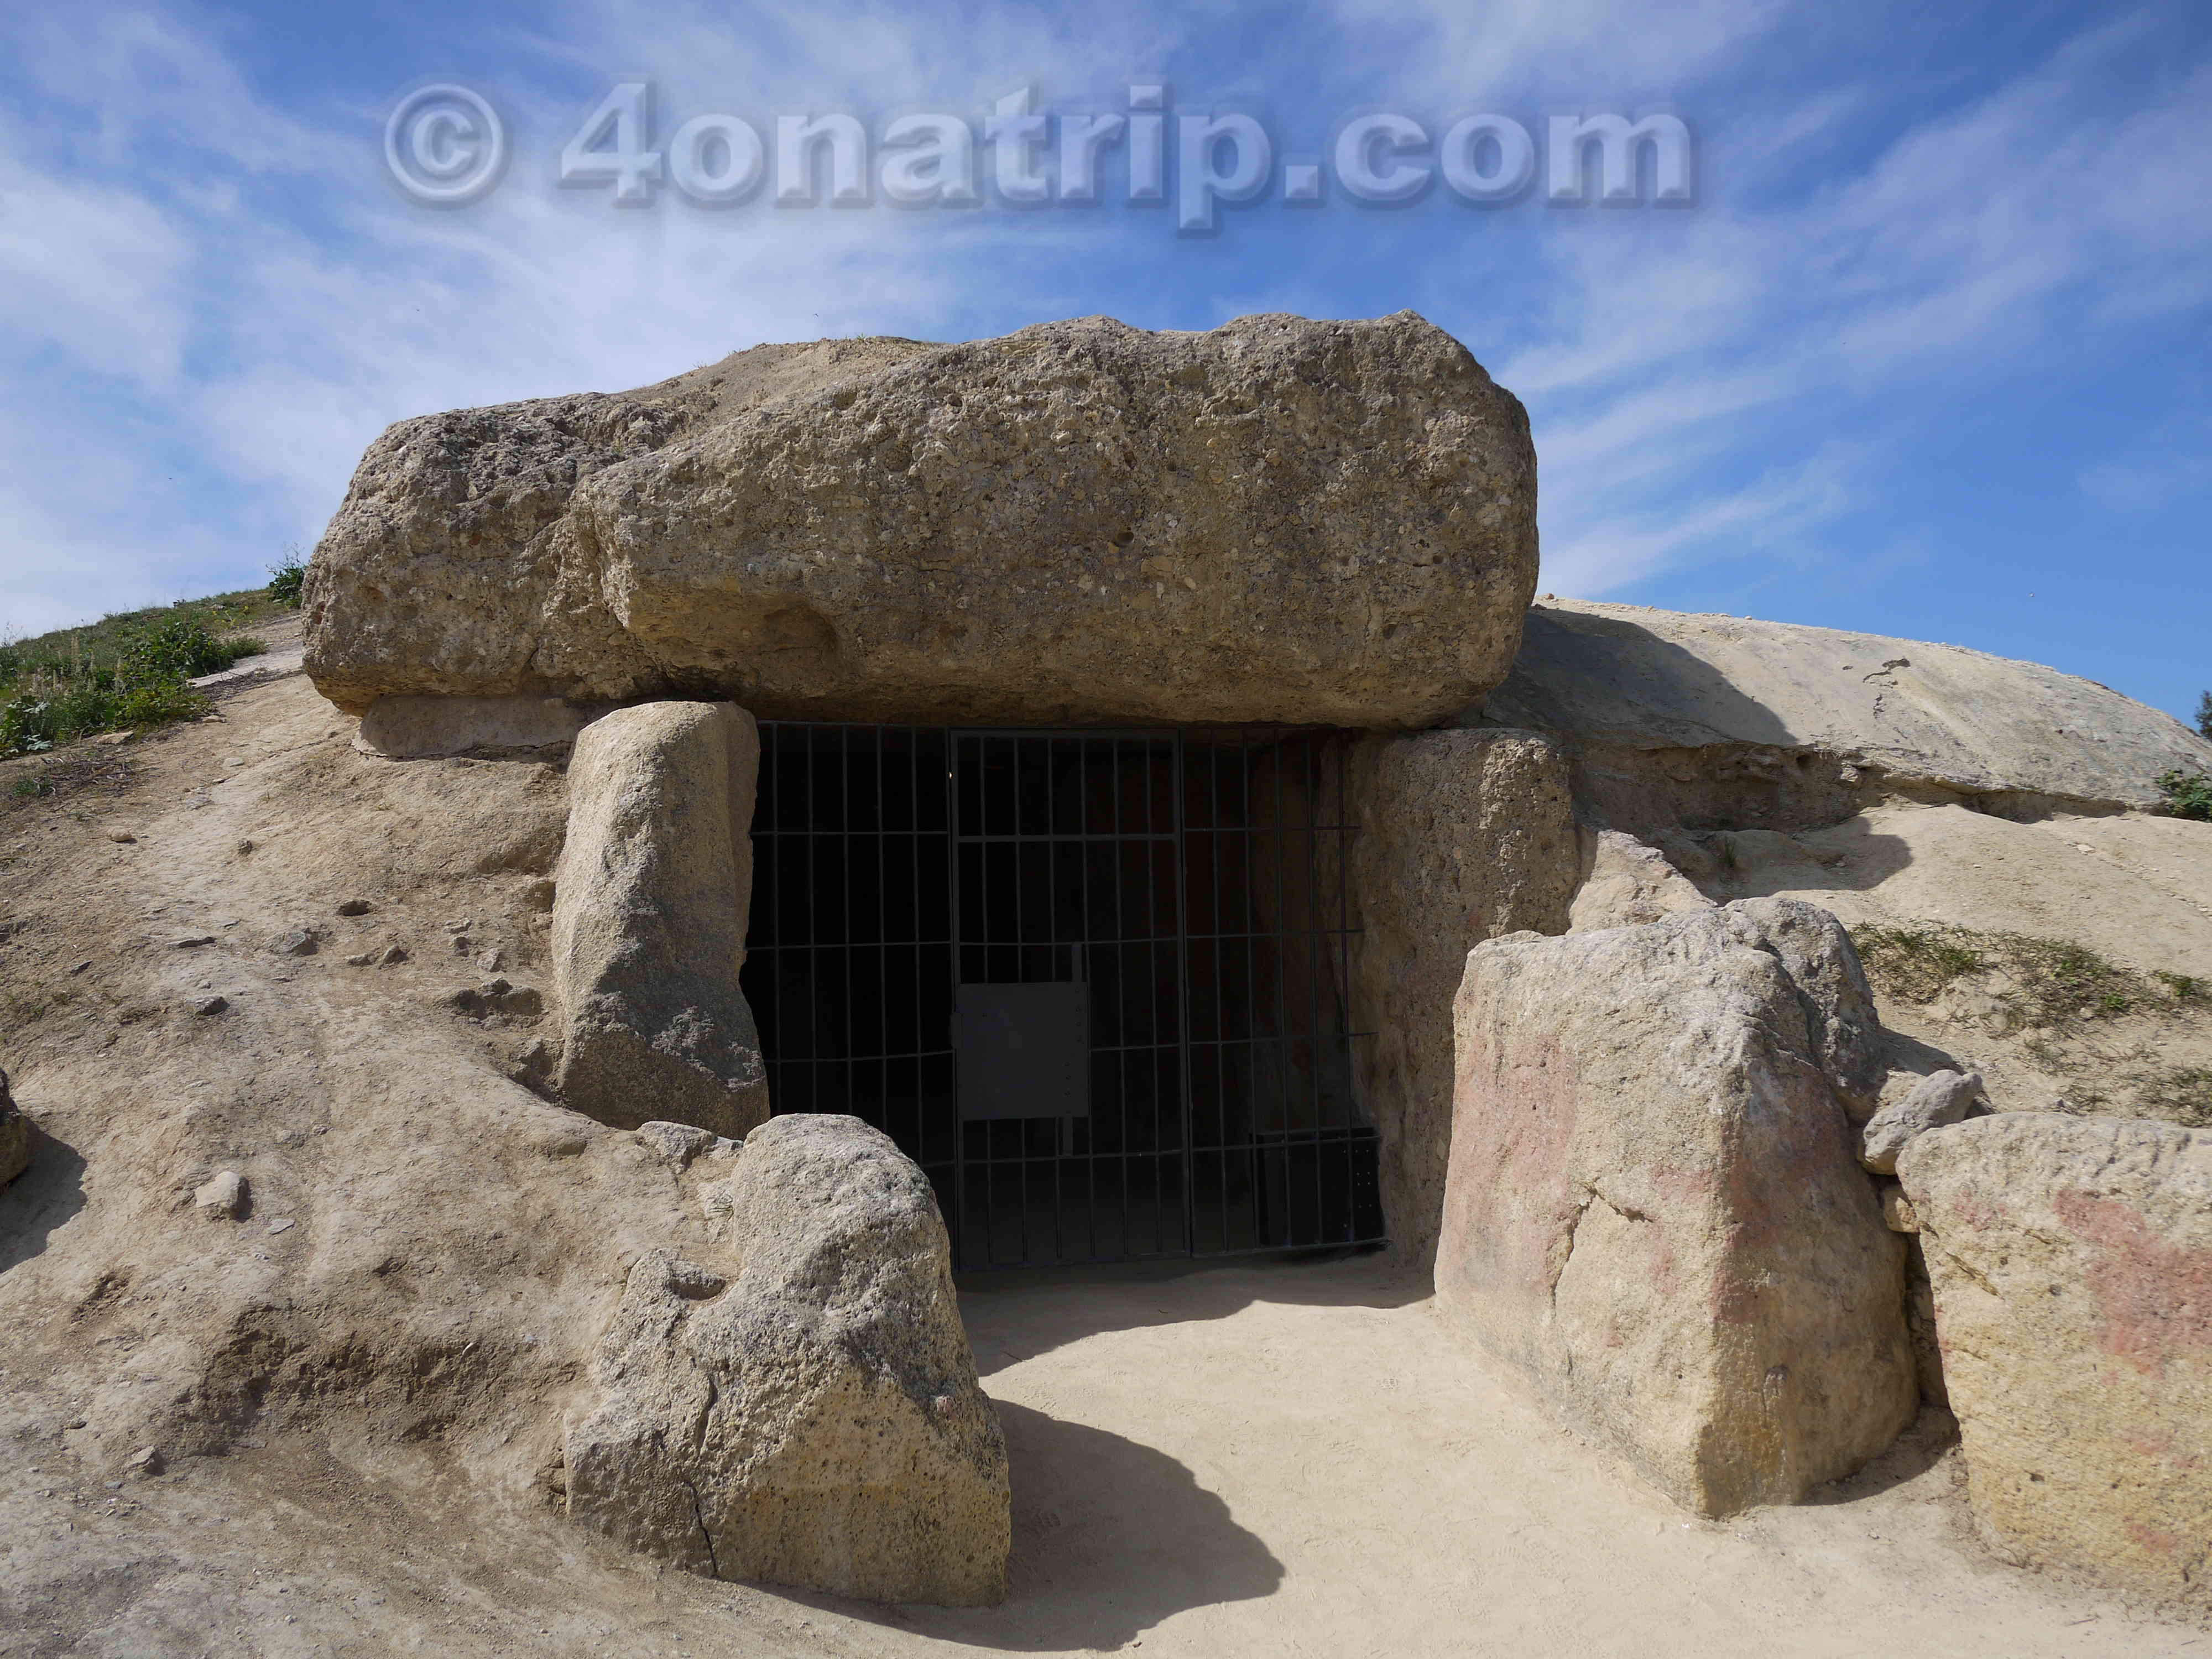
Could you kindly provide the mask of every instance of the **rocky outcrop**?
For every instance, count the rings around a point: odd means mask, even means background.
[[[951,1284],[948,1242],[927,1176],[884,1135],[850,1117],[800,1115],[775,1118],[747,1139],[714,1212],[723,1218],[727,1265],[704,1266],[657,1250],[639,1260],[592,1364],[597,1401],[569,1421],[564,1449],[569,1515],[629,1546],[711,1577],[773,1583],[881,1601],[971,1605],[1003,1600],[1012,1528],[1005,1440],[969,1351]]]
[[[1919,1079],[1902,1097],[1881,1108],[1867,1123],[1862,1133],[1860,1155],[1863,1166],[1877,1174],[1893,1173],[1900,1152],[1913,1139],[1932,1128],[1959,1121],[1985,1099],[1980,1074],[1942,1068]]]
[[[308,670],[321,692],[352,713],[392,696],[550,696],[585,702],[673,695],[728,696],[764,715],[1056,726],[1107,720],[1297,722],[1383,728],[1427,725],[1496,684],[1510,665],[1536,572],[1534,459],[1524,411],[1457,343],[1410,313],[1366,323],[1252,316],[1206,333],[1150,332],[1096,317],[958,346],[874,339],[760,348],[646,390],[453,412],[401,422],[368,451],[307,576]]]
[[[1581,873],[1570,912],[1571,928],[1575,931],[1642,925],[1679,913],[1712,908],[1713,902],[1658,849],[1622,832],[1584,824],[1577,826]]]
[[[1352,961],[1354,1028],[1376,1034],[1356,1045],[1363,1100],[1377,1122],[1384,1208],[1393,1244],[1413,1263],[1425,1265],[1433,1256],[1452,1131],[1452,1006],[1471,947],[1513,931],[1565,932],[1575,878],[1576,843],[1564,758],[1551,741],[1524,732],[1453,731],[1363,742],[1353,753],[1349,795],[1359,827],[1353,846],[1352,892],[1361,926]]]
[[[568,775],[571,808],[553,899],[553,956],[562,1024],[562,1049],[555,1085],[564,1103],[617,1128],[665,1119],[739,1137],[768,1114],[765,1073],[754,1019],[739,988],[750,885],[750,823],[758,763],[758,736],[750,714],[728,704],[660,702],[621,710],[587,726],[578,738]]]
[[[2212,744],[2168,716],[2085,678],[1957,647],[1769,622],[1551,599],[1530,610],[1512,673],[1468,719],[1561,733],[1573,747],[1578,804],[1612,826],[1650,836],[1665,827],[1790,829],[1836,823],[1892,792],[2007,806],[2014,802],[2154,808],[2161,799],[2154,780],[2167,769],[2212,773]]]
[[[0,1184],[4,1184],[22,1173],[30,1163],[29,1125],[12,1099],[6,1073],[0,1071]]]
[[[1917,1389],[1903,1310],[1902,1249],[1856,1161],[1846,1101],[1863,1091],[1875,1038],[1855,955],[1832,917],[1789,901],[1753,901],[1630,928],[1493,941],[1472,951],[1455,1011],[1458,1084],[1436,1289],[1445,1316],[1529,1376],[1570,1425],[1614,1448],[1677,1503],[1707,1516],[1796,1498],[1879,1453],[1914,1414]]]
[[[1945,1379],[1960,1427],[1972,1510],[1986,1537],[2016,1562],[2075,1570],[2110,1585],[2212,1607],[2212,1138],[2161,1123],[2002,1113],[1932,1130],[1904,1148],[1897,1170],[1917,1217],[1933,1287]]]

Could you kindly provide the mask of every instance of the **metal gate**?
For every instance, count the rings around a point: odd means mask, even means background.
[[[1301,730],[996,731],[763,722],[748,956],[742,982],[759,1023],[774,1110],[849,1112],[886,1130],[932,1178],[962,1267],[1243,1253],[1381,1241],[1376,1132],[1357,1106],[1348,982],[1352,923],[1346,895],[1352,831],[1345,799],[1346,734]]]

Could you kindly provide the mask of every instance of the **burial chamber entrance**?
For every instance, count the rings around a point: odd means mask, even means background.
[[[1382,1242],[1376,1132],[1358,1101],[1349,974],[1354,927],[1346,885],[1354,831],[1346,798],[1348,734],[1306,729],[983,730],[763,721],[744,992],[757,1020],[774,1112],[848,1112],[884,1130],[930,1176],[963,1269],[1264,1252]]]

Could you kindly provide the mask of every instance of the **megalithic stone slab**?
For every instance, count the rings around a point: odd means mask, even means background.
[[[1528,1377],[1567,1425],[1614,1449],[1677,1503],[1708,1516],[1795,1499],[1878,1455],[1914,1415],[1917,1391],[1905,1314],[1902,1243],[1886,1226],[1874,1184],[1857,1165],[1845,1091],[1859,1085],[1858,965],[1840,926],[1824,911],[1791,901],[1766,898],[1676,915],[1639,927],[1490,942],[1471,951],[1455,1008],[1457,1072],[1454,1129],[1435,1281],[1444,1316]]]
[[[1144,331],[1102,317],[1042,325],[1001,338],[943,347],[884,339],[761,347],[637,392],[561,398],[403,421],[371,446],[313,560],[307,588],[307,669],[324,695],[356,714],[388,696],[530,696],[591,704],[655,696],[727,696],[763,716],[1056,725],[1118,720],[1289,722],[1370,727],[1422,726],[1471,702],[1509,672],[1536,576],[1535,464],[1525,411],[1457,342],[1409,312],[1368,322],[1249,316],[1208,332]]]
[[[739,1137],[768,1115],[765,1069],[754,1018],[739,988],[751,881],[750,827],[758,763],[758,734],[750,714],[728,703],[643,703],[605,716],[578,735],[568,772],[571,812],[556,882],[553,916],[554,970],[563,1042],[555,1086],[564,1103],[619,1128],[663,1119]]]
[[[1929,1129],[1898,1155],[1897,1171],[1916,1213],[1935,1297],[1936,1331],[1951,1406],[1960,1422],[1971,1505],[1985,1538],[2010,1560],[2069,1570],[2112,1586],[2212,1609],[2212,1136],[2160,1122],[2005,1113]]]
[[[948,1241],[927,1177],[881,1133],[848,1115],[801,1114],[776,1117],[749,1137],[715,1206],[725,1235],[700,1262],[651,1251],[638,1260],[592,1362],[593,1399],[565,1428],[568,1514],[621,1542],[706,1576],[772,1583],[884,1601],[972,1605],[1004,1600],[1011,1539],[1011,1492],[1004,1434],[978,1379],[952,1286]]]

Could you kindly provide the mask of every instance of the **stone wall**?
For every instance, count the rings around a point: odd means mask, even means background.
[[[1359,1044],[1360,1096],[1381,1131],[1382,1200],[1394,1247],[1410,1266],[1425,1267],[1434,1253],[1452,1131],[1452,1007],[1470,948],[1485,940],[1525,929],[1553,934],[1566,931],[1580,861],[1564,756],[1551,740],[1526,732],[1441,731],[1360,743],[1352,756],[1350,799],[1359,830],[1352,848],[1352,892],[1362,930],[1352,958],[1354,1029],[1375,1033]]]

